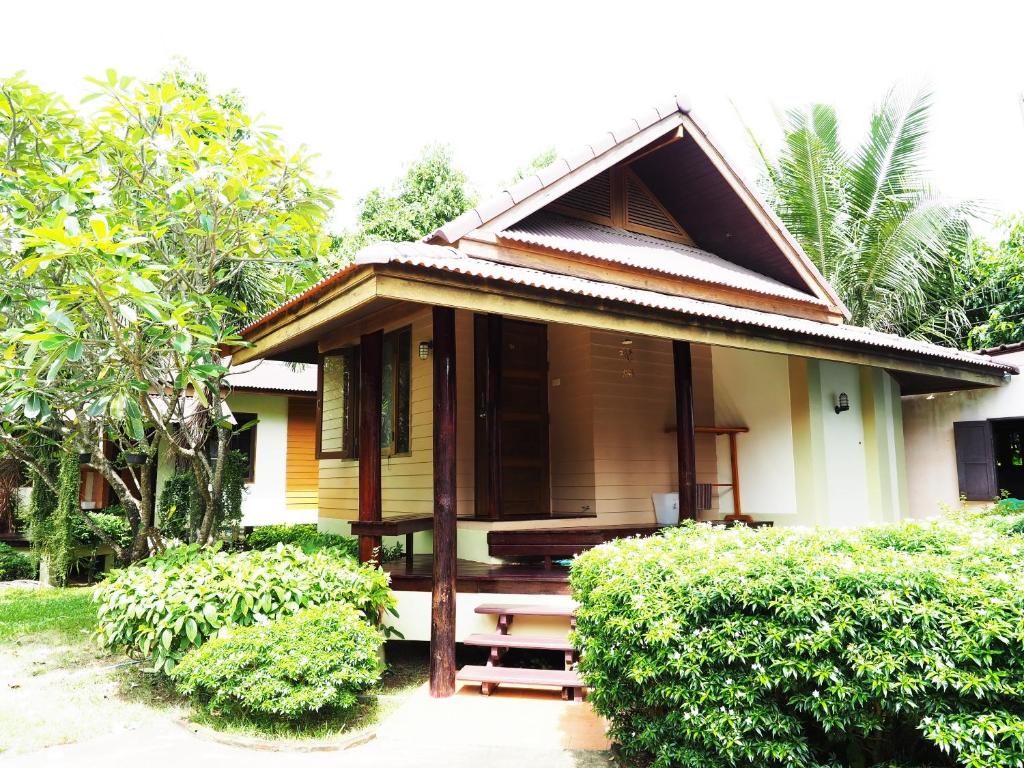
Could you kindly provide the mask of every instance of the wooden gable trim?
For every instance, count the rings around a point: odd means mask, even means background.
[[[480,230],[492,231],[505,229],[520,221],[541,208],[557,200],[562,195],[641,150],[679,128],[682,123],[683,115],[679,112],[674,112],[585,163],[554,182],[520,201],[507,210],[483,222],[481,226],[472,231],[470,235]]]
[[[850,312],[839,297],[806,255],[760,198],[754,194],[700,127],[689,115],[682,115],[683,130],[693,139],[774,242],[810,289],[818,296],[835,307],[837,312],[849,320]]]
[[[979,386],[996,386],[1002,383],[1002,371],[981,371],[958,367],[950,361],[930,363],[896,351],[868,351],[859,346],[829,339],[815,340],[792,337],[774,329],[741,327],[706,318],[690,318],[645,307],[609,303],[589,297],[574,296],[517,285],[504,285],[499,292],[493,282],[453,273],[433,273],[419,272],[395,265],[378,268],[377,289],[381,295],[395,300],[459,308],[482,313],[495,313],[537,322],[558,323],[620,333],[691,342],[885,368],[891,370],[956,380]]]
[[[616,263],[590,256],[566,253],[553,248],[502,240],[500,234],[479,233],[474,239],[464,239],[459,248],[468,255],[506,264],[560,273],[614,284],[729,305],[824,322],[836,323],[840,320],[829,308],[811,299],[805,302],[697,280],[633,266]]]
[[[543,209],[570,217],[690,246],[696,247],[695,242],[637,174],[623,164],[608,170],[610,185],[609,208],[611,215],[605,216],[578,208],[570,204],[556,201]],[[662,215],[674,229],[672,232],[647,226],[630,219],[631,207],[628,201],[628,190],[630,184],[634,185]],[[473,239],[480,230],[465,237]]]
[[[299,336],[314,332],[317,328],[340,319],[353,310],[374,300],[376,296],[372,270],[367,269],[354,271],[351,277],[330,290],[306,303],[299,304],[294,310],[282,314],[256,330],[247,340],[250,346],[235,350],[232,355],[232,365],[266,357],[283,348]]]

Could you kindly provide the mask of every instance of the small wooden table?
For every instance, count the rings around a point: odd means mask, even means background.
[[[374,521],[351,521],[351,531],[353,535],[377,537],[406,535],[406,562],[408,569],[412,568],[414,552],[414,534],[419,531],[432,530],[434,523],[433,514],[405,514],[388,517]]]

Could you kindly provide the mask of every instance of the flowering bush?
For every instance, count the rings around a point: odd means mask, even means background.
[[[266,624],[239,628],[188,653],[171,673],[180,691],[187,695],[203,693],[212,707],[223,708],[239,707],[252,714],[293,718],[329,707],[346,710],[357,702],[357,694],[376,683],[384,669],[379,653],[384,634],[369,624],[354,607],[341,603],[331,603],[302,611]]]
[[[649,760],[658,766],[968,766],[1020,766],[1024,759],[1024,538],[972,521],[913,523],[851,531],[747,530],[689,526],[647,539],[621,540],[589,551],[575,560],[570,581],[579,606],[576,639],[582,651],[580,666],[597,711],[611,720],[611,732],[627,756]]]
[[[297,613],[303,608],[337,602],[353,605],[371,624],[379,624],[383,610],[393,612],[395,603],[386,574],[376,567],[366,566],[323,552],[308,555],[295,547],[279,545],[273,550],[231,553],[198,549],[195,545],[172,550],[123,570],[116,571],[96,589],[99,619],[95,637],[101,646],[125,650],[150,661],[154,669],[168,674],[186,653],[215,636],[225,636],[233,627],[253,625]]]

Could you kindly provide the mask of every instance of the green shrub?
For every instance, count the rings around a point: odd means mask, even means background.
[[[96,638],[101,646],[124,649],[151,662],[154,669],[169,673],[186,652],[235,626],[247,626],[293,614],[307,607],[335,601],[354,605],[372,624],[379,624],[383,610],[394,612],[394,601],[385,572],[325,553],[306,554],[296,547],[280,545],[273,550],[229,553],[210,549],[202,550],[194,546],[177,548],[123,570],[114,571],[96,590],[99,618]]]
[[[234,629],[227,637],[214,639],[197,649],[187,653],[171,674],[181,692],[187,695],[201,693],[214,708],[240,708],[252,714],[294,718],[327,708],[346,709],[357,703],[357,695],[378,681],[384,668],[379,655],[384,638],[380,630],[367,623],[356,609],[344,603],[328,603],[265,624]]]
[[[12,548],[8,544],[0,542],[0,581],[9,581],[21,579],[33,579],[36,575],[36,565],[34,560],[29,556]]]
[[[129,523],[121,506],[112,506],[101,512],[88,512],[89,516],[97,525],[103,531],[122,547],[129,547],[132,542],[132,533]],[[92,530],[79,514],[73,517],[72,528],[72,534],[77,545],[96,550],[106,545],[102,538]]]
[[[358,558],[358,537],[333,534],[319,531],[315,524],[294,524],[292,525],[268,525],[256,527],[247,537],[246,544],[250,549],[267,549],[280,543],[291,544],[299,547],[308,553],[328,549],[353,558]],[[402,558],[404,553],[401,542],[383,546],[380,551],[380,562],[388,562]]]
[[[282,543],[297,546],[305,552],[310,553],[325,549],[332,549],[356,559],[358,552],[358,542],[355,537],[319,532],[316,524],[295,524],[293,525],[269,525],[256,527],[247,537],[246,542],[247,546],[255,550],[269,549]]]
[[[611,733],[627,755],[663,766],[723,766],[1022,765],[1024,756],[1024,541],[981,526],[912,523],[857,531],[728,530],[693,525],[647,539],[621,540],[589,551],[573,562],[572,591],[579,603],[576,639],[582,651],[580,666],[596,710],[611,721]]]

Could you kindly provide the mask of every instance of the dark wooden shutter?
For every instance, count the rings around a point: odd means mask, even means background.
[[[987,421],[954,422],[954,438],[960,494],[968,500],[976,501],[993,500],[998,494],[991,424]]]

